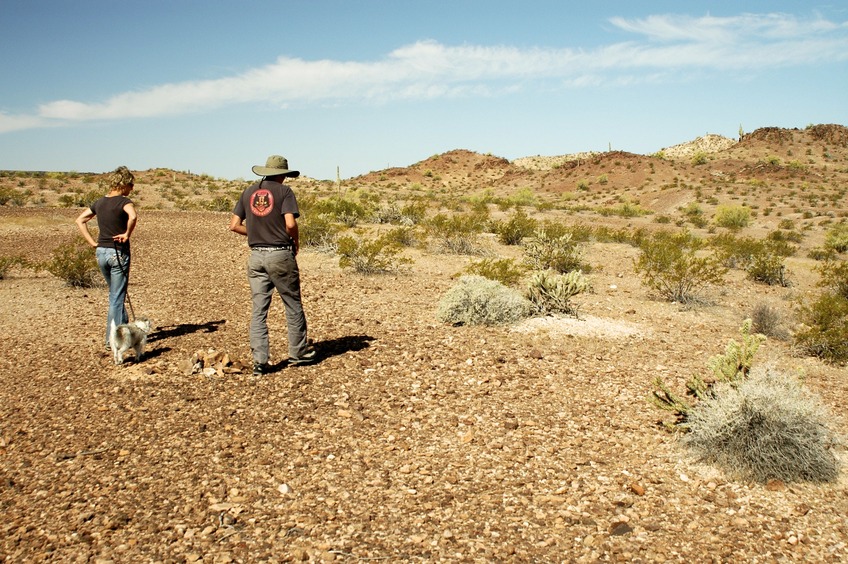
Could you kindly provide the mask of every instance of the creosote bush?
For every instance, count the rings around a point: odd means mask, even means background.
[[[452,254],[480,255],[482,251],[478,241],[487,219],[484,214],[460,214],[448,216],[444,214],[438,214],[431,219],[427,226],[428,233],[439,251]]]
[[[525,237],[531,236],[534,232],[538,223],[535,219],[531,218],[519,207],[508,221],[498,223],[495,230],[498,236],[498,240],[505,245],[519,245]]]
[[[340,257],[338,265],[342,268],[352,268],[357,272],[363,274],[376,274],[394,272],[398,271],[411,262],[410,258],[398,256],[402,248],[390,239],[384,236],[371,240],[358,240],[350,236],[345,236],[338,239],[337,244],[337,251]]]
[[[748,226],[751,219],[751,209],[745,206],[727,205],[722,205],[717,208],[714,221],[718,226],[727,228],[733,230],[737,230]]]
[[[801,328],[794,334],[794,346],[802,353],[820,358],[827,362],[840,365],[848,363],[848,298],[833,292],[823,292],[816,300],[809,304],[801,307],[799,314]]]
[[[518,292],[505,286],[499,282],[475,275],[467,275],[461,277],[456,285],[446,292],[438,304],[437,319],[441,322],[456,326],[465,325],[495,325],[508,324],[529,317],[533,306]]]
[[[102,278],[96,265],[95,252],[81,236],[77,236],[71,241],[60,245],[52,252],[51,259],[41,266],[51,274],[63,280],[70,286],[83,288],[94,287]]]
[[[796,379],[769,369],[759,368],[737,386],[724,383],[717,385],[710,396],[706,397],[689,412],[687,424],[690,432],[683,437],[683,443],[704,461],[718,466],[730,476],[734,478],[762,483],[775,479],[787,482],[799,481],[828,482],[835,480],[839,472],[839,463],[832,450],[837,438],[827,427],[828,416],[817,400],[801,386]]]
[[[524,253],[524,263],[531,270],[539,271],[552,270],[560,273],[564,273],[576,270],[589,270],[588,266],[583,261],[583,247],[574,241],[571,233],[550,233],[546,227],[537,230],[531,239],[526,243]]]
[[[644,284],[658,292],[663,298],[680,303],[689,303],[697,300],[699,291],[708,285],[721,283],[728,269],[715,256],[701,256],[697,253],[706,246],[704,241],[684,231],[677,233],[659,232],[650,237],[643,239],[640,244],[641,253],[635,263],[635,270],[642,275]]]
[[[4,256],[0,258],[0,280],[5,279],[8,275],[9,271],[14,267],[25,267],[29,266],[28,262],[21,256]]]
[[[468,274],[477,275],[500,282],[506,286],[515,286],[525,273],[525,269],[520,265],[516,264],[515,259],[509,258],[495,259],[489,258],[485,258],[479,261],[474,262],[465,269]]]

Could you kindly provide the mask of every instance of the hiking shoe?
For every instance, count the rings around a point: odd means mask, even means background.
[[[270,373],[271,369],[270,365],[267,363],[255,363],[254,362],[252,376],[257,377]]]
[[[317,356],[317,352],[313,349],[308,351],[301,356],[296,358],[289,358],[289,365],[302,365],[311,363],[315,361]]]

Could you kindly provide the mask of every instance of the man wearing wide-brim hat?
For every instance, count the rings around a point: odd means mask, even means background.
[[[289,169],[287,159],[278,155],[271,155],[264,166],[253,166],[252,171],[263,178],[244,190],[234,208],[230,223],[230,230],[246,237],[251,250],[247,265],[248,277],[252,295],[252,313],[249,332],[254,365],[253,376],[260,376],[271,371],[267,317],[275,288],[285,305],[288,334],[288,363],[294,365],[315,361],[315,351],[310,349],[307,340],[307,325],[302,306],[299,271],[296,256],[299,250],[299,240],[297,219],[300,215],[294,192],[284,183],[285,179],[298,177],[301,172]]]

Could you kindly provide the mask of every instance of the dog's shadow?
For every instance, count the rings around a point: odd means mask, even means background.
[[[162,340],[198,332],[209,333],[214,332],[218,330],[218,326],[223,324],[227,321],[222,319],[217,321],[212,321],[201,324],[196,324],[188,323],[158,328],[148,337],[147,342],[152,343]]]

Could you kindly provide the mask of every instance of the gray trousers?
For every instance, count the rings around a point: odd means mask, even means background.
[[[269,336],[267,318],[275,288],[279,294],[285,306],[288,335],[288,353],[290,358],[300,358],[307,350],[307,322],[302,308],[299,271],[293,250],[252,250],[248,262],[247,273],[252,295],[252,313],[249,334],[254,363],[267,363],[269,359]]]

